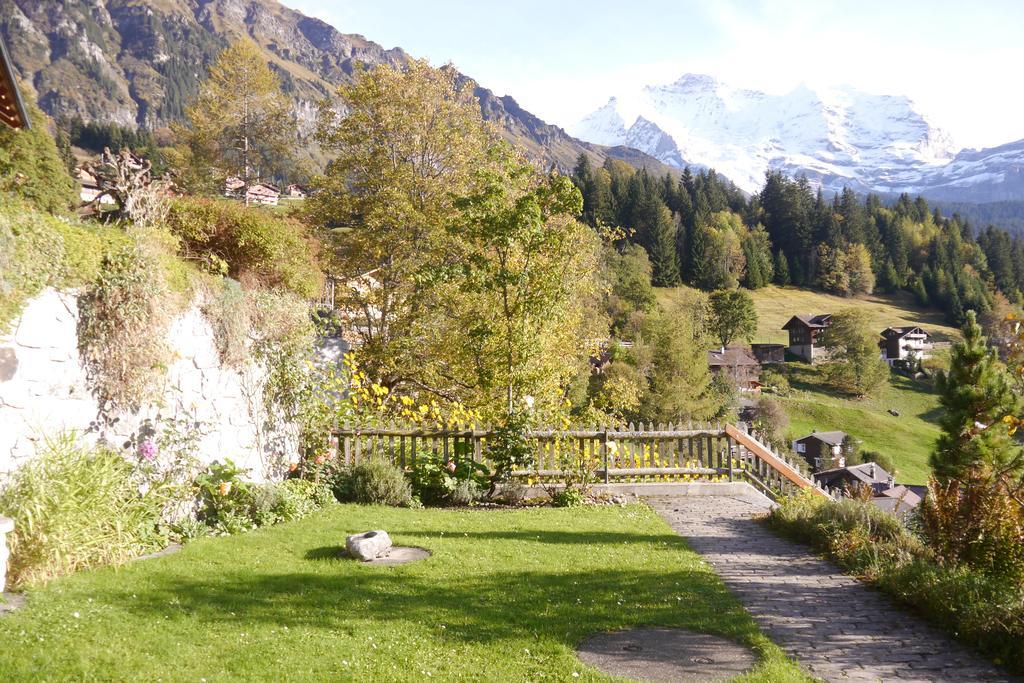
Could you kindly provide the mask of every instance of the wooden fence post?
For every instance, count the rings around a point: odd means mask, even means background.
[[[605,427],[600,434],[600,448],[604,471],[604,483],[608,485],[610,476],[609,473],[609,458],[607,440],[607,427]]]

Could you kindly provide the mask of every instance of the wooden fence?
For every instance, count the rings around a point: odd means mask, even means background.
[[[637,427],[566,430],[540,429],[530,432],[529,436],[534,445],[534,469],[515,473],[520,477],[547,483],[560,483],[569,473],[584,471],[598,483],[644,483],[690,481],[746,481],[771,498],[809,488],[821,495],[828,495],[803,473],[804,466],[786,456],[776,454],[747,431],[732,425],[674,426],[641,424]],[[350,467],[371,457],[385,457],[404,469],[426,454],[457,462],[468,460],[488,464],[487,454],[490,431],[485,429],[358,428],[347,425],[334,431],[339,457]]]

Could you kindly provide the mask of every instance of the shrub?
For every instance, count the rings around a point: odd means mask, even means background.
[[[319,508],[335,502],[335,497],[328,485],[300,479],[289,479],[282,482],[257,484],[246,481],[242,478],[246,471],[228,460],[211,464],[205,472],[196,479],[196,486],[200,496],[200,517],[204,523],[222,533],[234,534],[265,526],[301,519]]]
[[[325,469],[323,473],[322,480],[330,490],[337,501],[346,502],[353,502],[355,498],[353,487],[352,468],[344,466],[338,466]]]
[[[26,102],[33,124],[31,128],[15,130],[6,126],[0,127],[0,192],[9,193],[27,199],[43,211],[54,213],[66,212],[78,201],[76,185],[59,153],[54,139],[48,130],[49,119],[28,96]]]
[[[788,396],[791,392],[791,387],[789,381],[785,375],[778,371],[773,369],[766,369],[761,374],[760,380],[764,390],[780,396]]]
[[[394,506],[408,506],[411,502],[411,487],[400,469],[380,458],[374,458],[353,468],[351,472],[351,482],[352,498],[356,503],[371,504],[380,504]]]
[[[567,488],[556,492],[552,498],[552,504],[556,507],[577,507],[585,504],[585,498],[583,492],[574,488]]]
[[[446,504],[465,505],[478,500],[488,485],[490,472],[486,466],[472,461],[463,454],[461,460],[447,459],[442,455],[427,451],[418,452],[408,472],[412,492],[424,505],[442,505]]]
[[[9,568],[12,585],[21,586],[35,584],[85,568],[122,562],[160,546],[166,540],[158,533],[159,503],[140,493],[132,478],[132,467],[120,454],[104,448],[87,448],[71,433],[47,440],[39,453],[14,472],[9,483],[0,494],[0,512],[15,519],[15,531],[9,537],[11,555]]]
[[[53,216],[38,210],[26,202],[0,195],[0,330],[19,313],[25,302],[48,286],[59,287],[79,287],[92,283],[99,273],[104,256],[110,251],[122,247],[131,241],[123,231],[107,226],[83,223],[76,219]]]
[[[1024,587],[1024,508],[991,481],[983,477],[969,481],[953,480],[944,485],[934,480],[930,482],[929,493],[922,504],[920,518],[922,534],[941,561],[952,565],[963,564],[993,576],[1006,578]]]
[[[318,248],[315,240],[304,225],[296,220],[233,201],[190,198],[179,198],[172,202],[166,223],[173,233],[181,238],[188,257],[201,259],[209,270],[243,281],[253,280],[266,287],[286,289],[306,299],[319,295],[323,284],[323,276],[317,261]]]
[[[494,466],[491,482],[491,492],[500,484],[511,480],[515,471],[531,469],[534,464],[534,446],[529,437],[528,416],[524,413],[517,413],[510,416],[505,424],[492,431],[487,443],[487,455]]]
[[[241,477],[248,471],[238,467],[228,458],[223,463],[216,461],[210,464],[206,470],[195,479],[200,505],[199,516],[206,524],[227,533],[237,533],[257,526],[255,519],[257,515],[268,519],[274,500],[260,495],[260,510],[253,512],[257,497],[253,485]]]
[[[63,267],[64,251],[64,242],[52,227],[57,220],[38,212],[17,201],[6,207],[0,200],[0,324],[4,325],[14,318],[28,299],[37,294],[46,286],[57,283]]]

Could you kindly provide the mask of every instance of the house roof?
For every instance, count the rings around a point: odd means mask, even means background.
[[[2,38],[0,38],[0,122],[12,128],[30,128],[31,124],[18,87],[12,63]]]
[[[724,349],[715,349],[708,352],[707,357],[709,366],[741,367],[742,366],[757,366],[761,365],[748,349],[740,347],[729,347]]]
[[[901,327],[888,327],[880,333],[882,337],[889,338],[901,338],[915,332],[921,333],[927,336],[927,332],[918,326],[903,326]]]
[[[876,497],[882,497],[897,500],[901,500],[910,507],[914,507],[921,502],[922,498],[906,486],[902,485],[897,485],[890,488],[882,485],[876,485]]]
[[[847,434],[841,431],[830,431],[828,432],[814,432],[804,437],[797,439],[797,441],[802,441],[813,438],[833,446],[841,445]]]
[[[781,329],[787,330],[797,324],[814,329],[822,329],[829,326],[832,314],[819,314],[815,315],[794,315]]]
[[[249,192],[253,192],[266,191],[279,194],[281,189],[272,184],[264,182],[257,182],[250,185],[248,189]]]
[[[830,485],[841,480],[854,480],[860,483],[871,486],[878,484],[887,484],[890,476],[888,472],[874,463],[863,463],[819,472],[814,475],[814,479],[825,485]]]

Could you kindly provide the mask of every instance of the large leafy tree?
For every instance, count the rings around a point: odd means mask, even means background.
[[[648,379],[648,388],[640,408],[640,419],[668,422],[677,422],[683,420],[706,420],[719,416],[726,406],[727,398],[715,385],[707,364],[706,350],[708,341],[700,327],[699,314],[692,305],[678,304],[646,316],[638,345],[638,364]]]
[[[973,311],[968,311],[963,329],[964,339],[953,345],[948,373],[940,372],[937,381],[940,403],[944,410],[940,420],[942,432],[930,461],[937,477],[942,481],[974,478],[982,470],[992,473],[1019,462],[1020,450],[1001,423],[1004,417],[1015,415],[1020,405],[1008,375],[993,349],[988,346]]]
[[[497,161],[478,170],[478,190],[455,201],[459,213],[451,230],[463,273],[453,280],[458,296],[445,298],[459,304],[445,307],[452,312],[460,340],[447,340],[447,346],[459,356],[452,365],[464,365],[463,376],[472,376],[481,408],[493,411],[494,406],[504,404],[505,418],[510,418],[528,401],[536,412],[549,415],[559,412],[563,386],[569,381],[585,351],[583,302],[595,289],[600,243],[595,232],[573,218],[582,210],[582,197],[569,178],[555,174],[544,176],[503,143],[492,150]]]
[[[708,328],[710,332],[724,347],[737,340],[751,341],[757,329],[758,319],[753,299],[746,291],[738,290],[719,290],[712,293],[708,298],[709,308]]]
[[[296,137],[296,126],[289,101],[282,92],[279,80],[256,45],[248,39],[242,39],[225,49],[210,68],[207,80],[203,82],[196,100],[186,111],[188,126],[177,126],[176,132],[182,143],[176,152],[182,182],[194,190],[218,195],[225,177],[237,176],[247,183],[259,177],[272,177],[288,167]]]
[[[833,386],[841,390],[860,396],[868,395],[881,386],[889,376],[889,370],[885,362],[881,359],[878,344],[878,334],[871,326],[868,312],[861,308],[849,308],[832,315],[831,323],[824,336],[823,346],[828,350],[830,359],[826,367],[826,374]]]
[[[355,281],[341,292],[341,305],[355,316],[353,328],[361,339],[360,352],[363,369],[389,390],[404,384],[440,392],[458,383],[449,371],[438,371],[425,340],[438,335],[426,327],[440,320],[434,313],[450,303],[439,298],[438,284],[461,270],[448,229],[455,211],[455,198],[477,190],[478,170],[495,162],[487,155],[497,136],[483,123],[471,82],[461,79],[453,68],[434,69],[424,61],[411,61],[404,70],[383,66],[359,73],[352,84],[339,89],[348,111],[343,115],[325,106],[318,119],[318,137],[325,150],[335,155],[324,174],[313,181],[319,191],[308,203],[314,221],[333,228],[336,245],[334,271]]]

